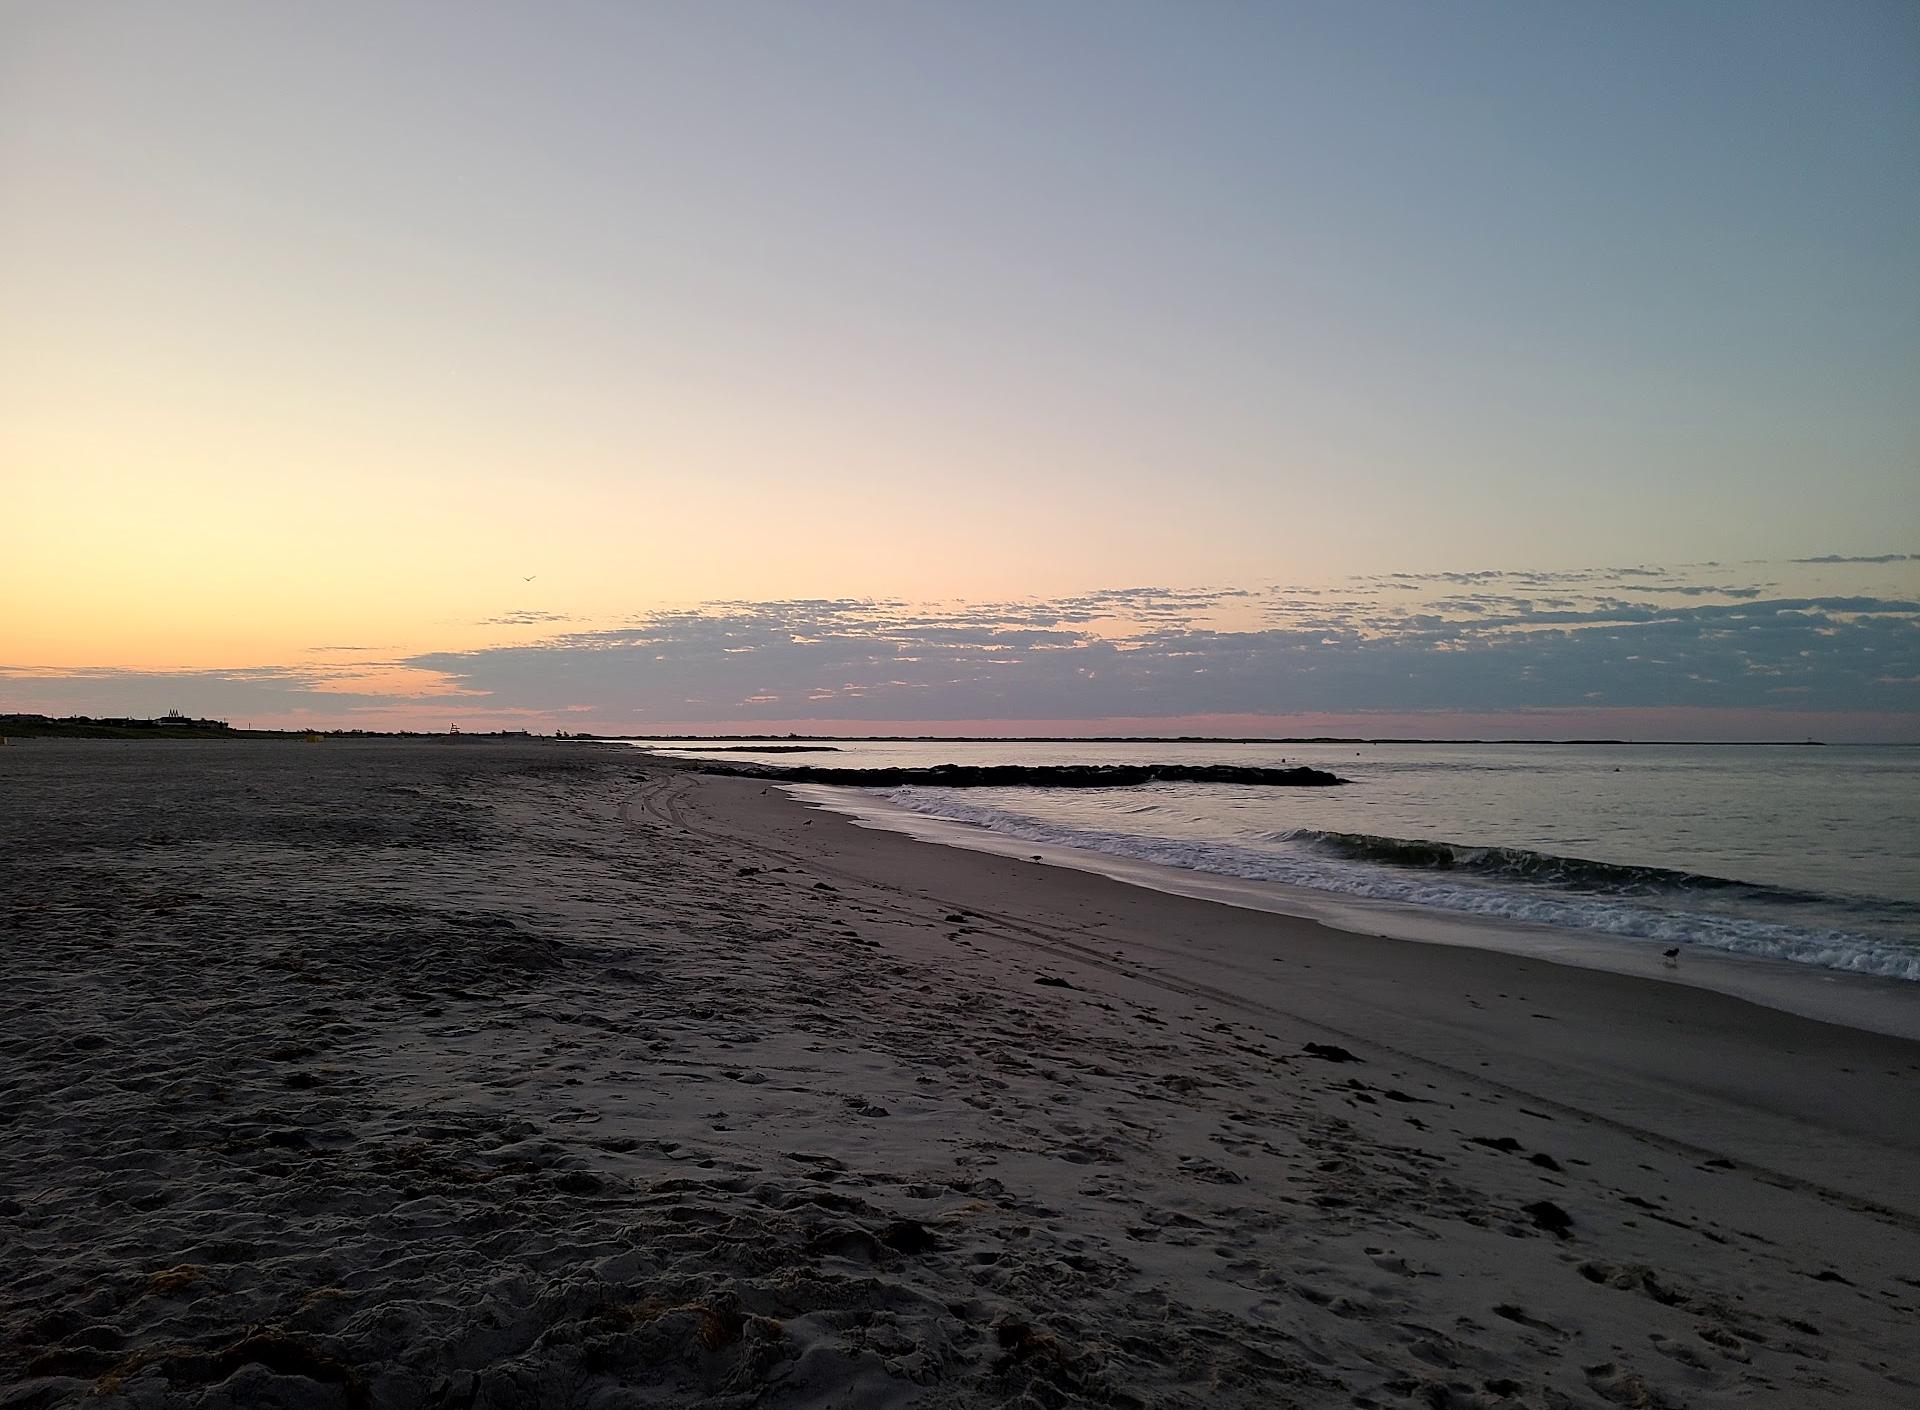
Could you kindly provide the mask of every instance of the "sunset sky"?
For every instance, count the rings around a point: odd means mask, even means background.
[[[22,3],[0,11],[0,710],[150,715],[171,707],[253,723],[488,728],[1130,729],[1920,739],[1920,6],[1886,4],[1210,4]]]

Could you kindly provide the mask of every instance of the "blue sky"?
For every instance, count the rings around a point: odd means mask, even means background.
[[[32,606],[0,631],[9,672],[292,670],[315,643],[380,641],[390,661],[479,659],[549,641],[551,621],[622,623],[721,602],[1054,602],[1125,584],[1330,591],[1367,575],[1884,555],[1920,541],[1920,10],[1909,4],[557,4],[346,3],[296,8],[186,0],[168,5],[12,4],[0,23],[0,465],[15,509],[0,536],[0,593]],[[1385,678],[1368,709],[1423,708]]]

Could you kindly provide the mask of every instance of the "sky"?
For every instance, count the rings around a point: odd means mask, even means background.
[[[1920,9],[1908,3],[1487,4],[339,3],[8,3],[0,26],[0,711],[214,714],[260,725],[487,728],[1450,733],[1920,739]]]

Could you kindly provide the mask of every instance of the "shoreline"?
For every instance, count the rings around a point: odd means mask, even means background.
[[[1581,1107],[1583,1118],[1630,1121],[1642,1136],[1687,1146],[1685,1097],[1750,1107],[1877,1140],[1893,1113],[1907,1111],[1913,1155],[1920,1152],[1920,1041],[1776,1010],[1734,995],[1500,950],[1364,934],[1312,919],[1243,908],[1140,886],[1075,867],[1032,862],[1030,848],[1016,855],[959,848],[868,827],[745,780],[677,773],[691,785],[667,815],[681,828],[707,827],[770,854],[798,847],[813,872],[906,891],[1001,922],[1035,948],[1097,966],[1108,944],[1144,954],[1138,968],[1214,1003],[1308,1024],[1335,1040],[1390,1047],[1417,1034],[1433,1046],[1401,1055],[1425,1063],[1443,1048],[1462,1077],[1519,1060],[1533,1069],[1513,1092],[1541,1105],[1564,1105],[1548,1086],[1557,1060],[1592,1063],[1633,1090],[1612,1093],[1606,1111]],[[1809,1087],[1804,1062],[1813,1052],[1831,1057],[1835,1071],[1870,1068],[1908,1076],[1881,1093]],[[1814,1183],[1835,1163],[1833,1148],[1798,1150],[1782,1131],[1767,1144],[1782,1160],[1771,1176]],[[1598,1074],[1581,1066],[1571,1083],[1579,1091]],[[1488,1006],[1487,995],[1505,999],[1512,1013]],[[1905,1212],[1920,1227],[1920,1197]]]
[[[785,742],[1050,744],[1117,744],[1292,745],[1313,744],[1606,747],[1805,748],[1920,748],[1920,740],[1871,741],[1794,739],[1742,740],[1627,739],[1610,737],[1524,738],[1377,736],[1286,736],[1063,735],[1059,736],[786,734],[772,735],[581,734],[570,737],[585,742],[640,744],[649,741],[671,742],[677,747],[694,747],[702,743]]]
[[[479,740],[278,745],[31,745],[0,756],[0,926],[14,937],[0,1007],[0,1405],[418,1407],[564,1404],[974,1410],[1009,1405],[1210,1408],[1797,1405],[1832,1410],[1909,1400],[1920,1382],[1911,1333],[1920,1305],[1920,1044],[1802,1019],[1711,993],[1485,951],[1381,939],[855,826],[748,781],[692,775],[631,751]]]
[[[1617,937],[1258,881],[1008,835],[962,822],[914,812],[842,785],[775,784],[803,805],[853,820],[855,825],[892,832],[931,844],[1018,858],[1043,857],[1050,865],[1088,872],[1125,884],[1206,902],[1310,920],[1348,934],[1507,953],[1578,968],[1703,989],[1798,1016],[1900,1038],[1920,1040],[1920,983],[1705,947],[1688,948],[1682,965],[1670,972],[1659,967],[1659,942]]]

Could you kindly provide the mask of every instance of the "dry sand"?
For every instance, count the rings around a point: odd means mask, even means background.
[[[1378,940],[856,827],[742,780],[701,779],[607,747],[469,742],[27,744],[0,753],[0,1406],[1059,1406],[1891,1406],[1920,1404],[1920,1045],[1787,1016],[1699,990],[1469,950]]]

